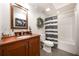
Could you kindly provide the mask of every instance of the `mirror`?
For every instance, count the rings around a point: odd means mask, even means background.
[[[11,12],[11,29],[28,29],[28,9],[27,9],[20,5],[15,3],[13,5],[11,2],[10,6]]]

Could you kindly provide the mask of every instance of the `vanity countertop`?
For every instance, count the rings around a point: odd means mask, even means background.
[[[26,35],[26,38],[21,38],[22,36],[16,37],[16,36],[12,36],[5,39],[0,40],[0,46],[10,43],[12,43],[12,42],[20,41],[20,40],[29,39],[35,37],[35,36],[41,36],[37,34],[32,34],[32,35]],[[24,37],[24,36],[23,37]]]

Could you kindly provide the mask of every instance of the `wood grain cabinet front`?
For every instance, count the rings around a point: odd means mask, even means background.
[[[4,55],[7,56],[23,56],[27,55],[28,57],[28,47],[27,49],[28,45],[28,42],[26,41],[27,42],[23,41],[18,42],[9,44],[4,47]],[[25,53],[25,51],[26,51],[26,52]]]
[[[17,42],[8,43],[4,45],[3,44],[0,48],[0,55],[7,56],[39,56],[40,54],[40,36],[34,36],[34,37],[27,39],[21,40],[15,41]]]
[[[2,50],[0,46],[0,56],[2,56]]]
[[[33,37],[35,38],[31,38],[29,41],[29,55],[32,56],[39,56],[40,54],[40,41],[39,37]]]

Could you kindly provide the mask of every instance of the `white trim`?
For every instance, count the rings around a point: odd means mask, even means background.
[[[59,49],[69,52],[73,54],[76,54],[77,53],[76,46],[71,40],[69,43],[65,41],[58,41],[58,49]]]

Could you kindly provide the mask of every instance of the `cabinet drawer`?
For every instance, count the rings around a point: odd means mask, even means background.
[[[26,45],[27,47],[27,44],[24,42],[26,41],[17,41],[19,42],[12,43],[5,46],[6,47],[4,48],[8,50],[15,49],[21,46],[25,46],[25,43]]]

